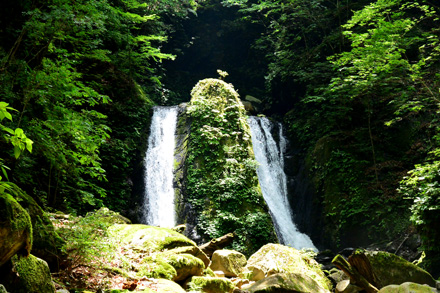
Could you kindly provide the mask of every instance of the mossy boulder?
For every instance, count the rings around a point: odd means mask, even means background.
[[[233,291],[235,287],[231,280],[225,278],[203,277],[192,277],[189,283],[187,284],[190,291],[195,291],[207,293],[228,293]]]
[[[181,281],[186,279],[191,276],[202,276],[205,269],[205,264],[198,258],[197,258],[192,255],[188,254],[172,254],[166,259],[167,263],[171,265],[176,271],[176,275],[173,279],[173,281]]]
[[[184,202],[178,204],[184,208],[190,205],[195,215],[196,230],[195,234],[201,236],[200,242],[205,242],[232,232],[242,236],[232,244],[232,248],[246,254],[250,254],[266,243],[277,241],[273,224],[261,191],[256,171],[257,165],[253,151],[250,130],[248,123],[245,109],[232,85],[218,79],[205,79],[198,82],[191,92],[191,100],[187,106],[185,115],[190,124],[190,129],[185,137],[185,143],[179,144],[180,149],[184,147],[186,151],[179,150],[179,154],[185,154],[184,167],[182,171],[184,175],[184,189],[179,189],[184,193]],[[185,126],[189,123],[180,123]]]
[[[180,247],[169,250],[166,251],[165,254],[183,254],[183,253],[192,255],[200,259],[204,263],[205,267],[208,267],[210,263],[210,259],[208,257],[199,247],[195,246],[182,246],[184,247]]]
[[[237,251],[229,250],[216,250],[212,256],[212,262],[210,268],[214,271],[223,271],[226,277],[237,277],[243,270],[246,265],[247,261],[245,256]]]
[[[382,251],[373,251],[357,250],[349,257],[349,261],[368,281],[379,289],[392,284],[401,284],[405,282],[411,282],[421,284],[426,284],[435,288],[436,283],[432,276],[427,272],[419,267],[394,254]]]
[[[105,207],[101,207],[100,209],[93,212],[93,216],[100,219],[100,220],[109,224],[131,224],[131,221],[127,218],[123,216],[118,213],[111,210]]]
[[[18,253],[22,255],[29,255],[32,245],[32,224],[28,213],[23,208],[10,194],[2,193],[0,196],[0,266],[7,262],[11,257]]]
[[[264,246],[248,259],[243,276],[248,276],[250,280],[258,281],[278,273],[288,273],[303,274],[308,276],[316,282],[323,290],[331,290],[331,283],[325,276],[318,263],[303,252],[291,247],[284,246],[279,244],[268,244]]]
[[[434,293],[439,292],[435,289],[427,285],[416,284],[418,283],[405,282],[405,283],[398,285],[390,285],[386,286],[380,290],[379,289],[379,293]]]
[[[55,288],[51,278],[50,271],[47,262],[41,259],[36,257],[31,254],[27,257],[20,256],[16,255],[11,258],[10,266],[8,271],[6,271],[7,268],[3,267],[1,273],[0,280],[9,292],[20,293],[51,293],[55,292]]]
[[[171,229],[150,226],[139,224],[130,225],[128,224],[117,224],[110,227],[108,231],[113,238],[118,239],[124,244],[129,244],[133,246],[136,246],[153,251],[162,251],[185,246],[197,246],[194,242],[183,235]]]
[[[172,280],[176,278],[177,272],[175,268],[170,264],[167,261],[164,257],[159,254],[142,258],[141,263],[137,270],[136,277],[140,278],[144,277],[153,278],[160,279],[158,278]]]
[[[302,273],[279,273],[270,276],[257,282],[246,288],[247,291],[252,293],[257,292],[263,293],[264,292],[293,292],[291,293],[300,292],[327,293],[330,293],[330,291],[321,287],[321,285],[314,279],[306,274]]]
[[[63,239],[56,232],[52,223],[47,215],[31,196],[30,196],[14,184],[8,183],[9,186],[8,191],[27,212],[29,215],[31,220],[33,232],[32,233],[33,237],[32,254],[47,261],[52,269],[57,269],[59,257],[63,256],[62,248],[65,243]]]
[[[195,243],[183,235],[169,228],[163,228],[137,224],[133,225],[123,224],[117,224],[110,227],[108,230],[110,237],[119,241],[124,248],[130,250],[133,258],[141,263],[137,265],[135,277],[138,278],[146,277],[153,278],[160,278],[177,281],[180,281],[192,276],[198,276],[202,275],[206,267],[204,262],[209,260],[205,254],[197,247]]]

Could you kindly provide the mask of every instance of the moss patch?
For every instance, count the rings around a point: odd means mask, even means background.
[[[238,240],[233,244],[233,248],[246,254],[250,254],[266,243],[276,241],[273,224],[261,192],[256,171],[257,164],[253,154],[250,131],[246,118],[245,110],[233,86],[217,79],[204,79],[195,86],[191,93],[192,98],[187,108],[186,114],[192,123],[188,140],[188,147],[186,186],[186,192],[188,200],[192,208],[197,214],[197,232],[207,241],[231,232],[236,232]]]
[[[188,285],[189,289],[193,291],[199,291],[203,292],[208,293],[232,292],[235,286],[229,279],[223,278],[201,277],[192,277],[190,282]]]
[[[14,198],[8,194],[4,193],[0,195],[0,266],[10,259],[13,255],[19,252],[24,255],[29,255],[32,245],[32,226],[30,218],[28,214]]]
[[[308,256],[303,252],[294,248],[289,247],[277,244],[267,244],[248,259],[246,270],[252,273],[249,279],[257,281],[274,274],[281,273],[295,273],[304,274],[316,281],[319,286],[326,290],[331,290],[331,283],[325,276],[319,264],[313,259]]]
[[[120,240],[122,243],[134,245],[154,251],[160,251],[177,247],[186,246],[197,246],[194,242],[177,232],[167,228],[162,228],[138,224],[132,225],[122,224],[118,224],[109,228],[109,232],[112,237]]]
[[[53,293],[55,290],[47,263],[43,260],[31,255],[28,257],[13,256],[12,260],[13,269],[16,273],[15,276],[10,276],[8,282],[4,284],[9,292],[24,293],[34,292],[45,293]]]

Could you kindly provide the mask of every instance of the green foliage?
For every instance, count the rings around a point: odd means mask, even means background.
[[[116,244],[108,235],[107,228],[114,224],[100,213],[89,212],[85,217],[80,217],[76,218],[71,216],[68,220],[59,220],[57,232],[65,242],[63,249],[67,254],[67,266],[66,271],[73,272],[76,268],[86,266],[94,267],[98,270],[104,268],[105,265],[114,258],[117,252],[117,248]]]
[[[235,231],[239,239],[235,244],[234,248],[249,254],[263,244],[275,240],[272,222],[264,202],[258,183],[256,171],[256,164],[252,149],[250,131],[246,119],[244,108],[232,86],[220,80],[212,79],[206,79],[199,82],[192,91],[192,98],[187,110],[188,115],[192,118],[191,129],[188,146],[188,156],[187,189],[190,202],[198,214],[198,230],[205,238],[216,238]]]
[[[35,141],[33,157],[24,156],[12,166],[12,179],[34,196],[41,204],[77,212],[84,212],[103,203],[119,209],[128,209],[128,199],[132,194],[131,177],[136,165],[136,158],[140,157],[139,146],[149,115],[148,111],[152,104],[150,95],[156,95],[160,87],[160,62],[164,59],[174,59],[172,55],[160,52],[160,44],[166,41],[169,30],[157,15],[166,11],[184,17],[190,8],[195,8],[193,1],[156,1],[146,3],[134,0],[126,1],[93,1],[51,0],[30,4],[25,1],[4,4],[0,13],[3,28],[0,40],[0,94],[5,102],[0,105],[0,120],[12,118],[9,112],[13,107],[21,111],[20,118],[11,123],[11,128],[2,125],[0,131],[5,132],[5,138],[13,144],[16,158],[26,148],[30,151],[33,145],[20,128]],[[8,159],[2,166],[2,177],[10,163]],[[113,184],[109,187],[107,175],[112,176]],[[7,159],[3,149],[1,157]]]
[[[0,137],[8,143],[10,143],[13,147],[13,151],[15,159],[19,159],[18,158],[26,149],[28,152],[32,152],[32,147],[33,141],[26,136],[21,128],[17,128],[14,130],[3,125],[2,122],[5,118],[12,121],[12,115],[8,112],[16,110],[8,106],[10,104],[0,101],[0,129],[4,134]],[[3,164],[3,160],[4,159],[0,158],[0,168],[4,177],[9,181],[8,175],[6,170],[10,170],[7,166]],[[2,185],[2,176],[0,173],[0,187],[2,193],[4,189]]]
[[[427,257],[424,265],[427,269],[431,270],[437,274],[440,272],[440,245],[438,245],[440,238],[440,229],[439,225],[440,221],[440,177],[439,173],[440,167],[440,149],[436,143],[436,147],[430,153],[428,157],[423,164],[416,165],[414,169],[409,172],[409,176],[403,179],[399,190],[406,198],[412,201],[411,212],[412,212],[411,219],[423,237],[423,247],[426,252]],[[438,136],[436,134],[436,142],[439,143]]]

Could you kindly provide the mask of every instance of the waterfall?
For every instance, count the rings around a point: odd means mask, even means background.
[[[149,225],[165,227],[171,227],[175,226],[176,222],[174,199],[173,178],[174,151],[175,145],[175,135],[178,107],[163,107],[155,106],[153,114],[148,142],[148,149],[146,154],[144,163],[145,167],[145,185],[144,204],[142,212],[142,222]]]
[[[282,127],[280,123],[279,128],[279,144],[276,143],[271,133],[273,125],[267,118],[253,117],[249,117],[248,121],[250,126],[254,153],[255,157],[259,164],[257,171],[258,177],[264,198],[269,208],[280,243],[286,245],[299,249],[304,248],[310,248],[317,250],[309,237],[305,234],[299,232],[293,221],[292,213],[289,204],[287,196],[287,179],[284,170],[284,154],[286,146],[286,140],[282,133]]]

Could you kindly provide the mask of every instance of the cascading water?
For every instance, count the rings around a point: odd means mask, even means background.
[[[278,237],[281,243],[298,249],[307,248],[311,248],[317,250],[309,237],[305,234],[299,232],[292,219],[292,215],[287,196],[287,187],[286,176],[284,172],[284,153],[286,146],[286,140],[282,133],[282,128],[280,124],[279,131],[280,142],[278,146],[271,133],[273,125],[267,118],[253,117],[249,117],[248,121],[250,126],[254,153],[255,157],[259,164],[257,171],[258,177],[264,198],[268,206],[275,225],[275,229]]]
[[[175,141],[175,135],[178,107],[162,107],[156,106],[154,109],[151,125],[150,134],[148,141],[148,148],[145,159],[145,184],[144,205],[142,213],[142,222],[149,225],[165,227],[172,227],[176,225],[175,214],[173,179],[173,169]]]

